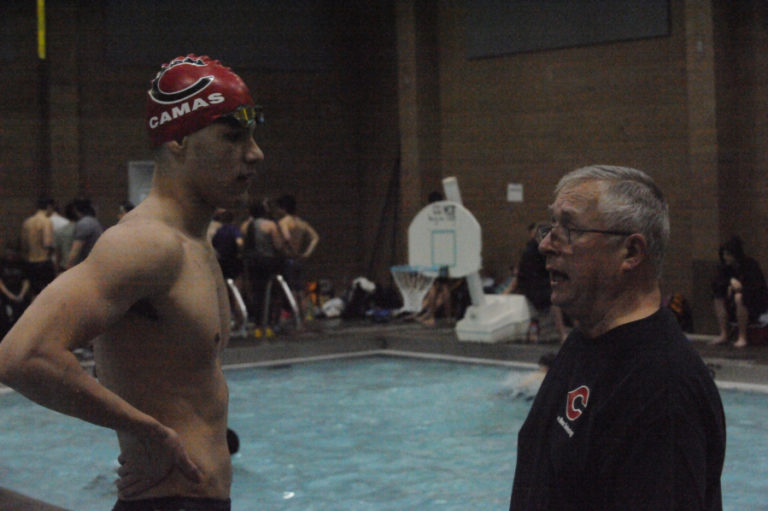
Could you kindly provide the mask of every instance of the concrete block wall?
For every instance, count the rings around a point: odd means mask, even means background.
[[[323,239],[307,270],[311,278],[331,278],[340,290],[361,274],[389,284],[388,266],[405,262],[405,233],[410,220],[445,176],[457,176],[465,203],[483,225],[485,271],[498,279],[506,278],[524,243],[526,224],[546,217],[552,189],[562,174],[582,164],[606,163],[636,166],[654,175],[670,201],[674,232],[664,278],[665,292],[681,291],[692,299],[698,331],[713,330],[707,282],[719,243],[732,234],[742,235],[748,251],[768,270],[766,160],[768,51],[767,7],[761,0],[670,0],[671,32],[665,37],[469,60],[464,50],[464,1],[391,0],[360,5],[326,2],[322,28],[329,32],[331,58],[322,68],[272,69],[253,63],[236,67],[267,111],[267,125],[257,134],[266,156],[253,196],[297,195],[300,214],[314,224]],[[165,55],[150,62],[110,60],[105,16],[110,0],[49,3],[48,55],[50,140],[41,150],[40,71],[36,55],[34,7],[17,2],[6,8],[2,28],[16,44],[0,53],[5,94],[0,101],[0,239],[12,241],[42,190],[63,203],[79,195],[93,199],[105,226],[114,223],[118,203],[127,197],[127,162],[151,159],[143,128],[144,93]],[[506,202],[507,183],[523,184],[524,202]],[[216,48],[197,48],[192,40],[188,50],[216,55]],[[39,168],[47,155],[49,168]]]
[[[546,217],[552,189],[562,174],[581,165],[600,163],[634,166],[650,173],[665,192],[671,207],[672,235],[663,280],[664,293],[683,292],[692,304],[698,332],[715,332],[709,289],[719,244],[732,234],[740,234],[765,269],[768,263],[763,222],[767,209],[764,137],[766,95],[760,93],[765,87],[766,4],[758,2],[671,0],[670,36],[471,60],[464,53],[466,3],[440,2],[436,15],[439,82],[432,90],[441,98],[435,117],[440,119],[439,174],[458,176],[465,202],[483,226],[485,271],[501,279],[525,242],[525,225]],[[506,203],[506,184],[523,184],[524,203]]]

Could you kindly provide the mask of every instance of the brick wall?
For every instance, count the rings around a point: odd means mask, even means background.
[[[377,225],[393,216],[384,196],[398,158],[396,78],[393,10],[390,4],[352,8],[329,1],[321,21],[330,53],[320,65],[313,62],[290,69],[271,67],[252,62],[233,67],[247,81],[257,101],[264,105],[268,123],[256,135],[266,157],[251,193],[255,197],[295,194],[299,202],[298,212],[314,225],[322,240],[309,265],[309,277],[336,279],[340,288],[373,267],[386,276],[391,254],[393,226],[380,230]],[[0,97],[0,236],[4,242],[16,240],[22,220],[33,211],[35,199],[41,194],[51,195],[62,205],[77,196],[93,199],[100,220],[106,227],[115,223],[118,204],[128,197],[127,162],[134,160],[152,160],[143,126],[146,88],[162,62],[189,50],[218,57],[215,49],[190,43],[188,49],[141,63],[130,54],[124,59],[112,58],[114,38],[107,34],[110,8],[114,1],[48,3],[48,51],[50,122],[50,169],[38,169],[40,123],[34,4],[9,9],[4,26],[14,31],[15,51],[4,55],[3,82],[13,93]],[[278,52],[287,52],[294,62],[301,60],[276,34],[271,42]],[[209,31],[225,34],[232,27],[210,25]],[[251,13],[244,11],[241,16],[255,20],[251,30],[263,30]],[[246,9],[250,2],[239,2]]]
[[[714,332],[709,286],[719,243],[734,233],[744,236],[749,251],[767,268],[768,256],[765,245],[766,188],[765,111],[766,105],[766,4],[759,2],[742,2],[675,0],[671,2],[671,32],[666,37],[470,60],[464,57],[463,3],[443,2],[434,20],[438,27],[439,83],[432,91],[440,96],[439,173],[458,177],[464,200],[483,226],[483,262],[487,273],[500,277],[517,257],[526,237],[525,226],[532,221],[545,218],[552,188],[563,173],[588,163],[606,163],[638,167],[652,175],[668,196],[672,221],[672,235],[663,281],[663,292],[683,292],[693,304],[697,331]],[[524,186],[524,203],[508,203],[505,199],[506,183],[518,183]]]
[[[464,51],[464,1],[393,0],[352,6],[345,2],[323,2],[322,30],[328,32],[330,58],[319,68],[275,69],[251,63],[235,67],[265,106],[268,123],[258,136],[267,158],[253,191],[255,196],[294,193],[299,200],[299,213],[314,224],[323,239],[309,268],[310,277],[333,278],[340,289],[361,273],[386,282],[390,265],[405,262],[404,234],[409,221],[444,176],[457,176],[465,203],[483,227],[485,271],[501,280],[523,247],[528,222],[545,218],[552,188],[563,172],[592,162],[635,166],[649,172],[665,190],[672,208],[673,236],[664,279],[664,292],[682,291],[694,301],[698,331],[712,331],[707,283],[718,244],[731,234],[741,234],[749,251],[768,269],[766,206],[768,36],[764,1],[671,0],[671,36],[468,61]],[[4,8],[3,32],[12,44],[0,52],[5,93],[0,99],[0,230],[2,240],[13,240],[42,189],[63,203],[79,195],[93,198],[105,226],[114,223],[118,203],[127,197],[127,161],[151,159],[142,126],[145,88],[166,54],[148,63],[110,58],[105,22],[111,1],[49,3],[48,24],[50,143],[41,153],[39,108],[40,72],[36,56],[34,6],[14,1]],[[507,183],[523,184],[524,203],[506,203]],[[46,153],[51,168],[38,168]],[[187,50],[216,54],[215,49],[193,48]],[[242,13],[259,30],[259,20]]]

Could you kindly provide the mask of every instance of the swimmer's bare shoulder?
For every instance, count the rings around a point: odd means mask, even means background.
[[[53,355],[56,350],[70,350],[84,346],[120,319],[135,302],[145,297],[166,292],[176,281],[184,252],[177,232],[159,222],[137,219],[134,221],[121,223],[105,231],[98,240],[86,260],[63,273],[38,296],[3,342],[11,356],[24,357],[49,353]]]
[[[92,254],[100,278],[117,282],[119,286],[110,286],[116,294],[127,293],[131,297],[123,315],[98,338],[95,347],[105,381],[116,390],[127,391],[123,386],[130,386],[137,376],[143,376],[145,383],[156,380],[175,381],[179,388],[194,384],[195,370],[208,377],[207,371],[217,368],[217,359],[228,333],[224,327],[228,322],[225,290],[213,249],[204,238],[194,239],[162,221],[133,215],[128,221],[122,221],[107,232],[115,239],[106,238],[104,246]],[[125,369],[125,358],[142,361],[140,365]],[[153,392],[151,396],[162,398],[162,393]]]
[[[130,282],[138,295],[161,291],[170,287],[178,276],[184,257],[184,238],[178,230],[161,221],[149,217],[135,216],[105,231],[94,247],[89,258],[84,262],[90,271],[104,274],[108,281]]]

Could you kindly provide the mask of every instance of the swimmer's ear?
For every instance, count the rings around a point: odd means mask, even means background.
[[[183,137],[181,140],[182,141],[172,140],[166,143],[167,147],[173,154],[177,155],[181,153],[185,149],[187,137]]]
[[[648,259],[648,251],[647,242],[644,236],[638,233],[634,233],[626,238],[623,244],[624,251],[621,269],[625,271],[631,271],[641,264],[644,260]]]

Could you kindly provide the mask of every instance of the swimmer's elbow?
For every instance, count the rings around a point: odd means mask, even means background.
[[[0,383],[12,387],[14,382],[18,380],[19,376],[19,366],[17,358],[18,358],[13,349],[10,349],[7,339],[5,342],[0,342]]]
[[[2,343],[0,343],[0,384],[8,385],[10,377],[9,372],[9,365],[7,362],[7,357],[2,349]]]
[[[47,363],[49,356],[37,349],[25,349],[14,346],[6,340],[0,344],[0,382],[12,388],[16,388],[23,387],[33,383],[38,379],[38,373]]]

